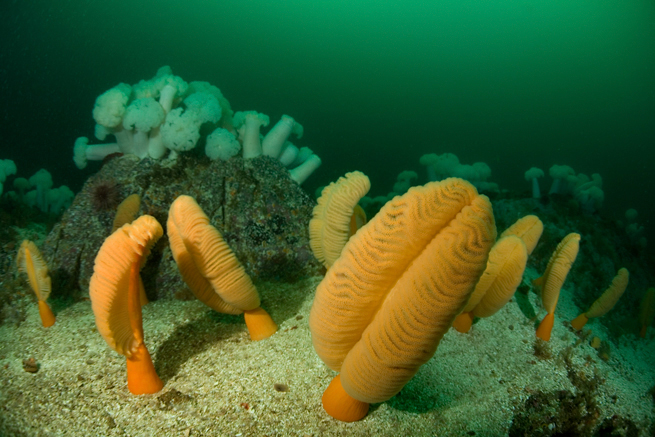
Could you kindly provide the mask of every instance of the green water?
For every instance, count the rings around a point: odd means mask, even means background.
[[[483,1],[461,0],[429,1],[151,1],[3,1],[0,7],[0,93],[0,157],[16,161],[20,176],[28,176],[43,166],[53,173],[55,185],[66,184],[76,189],[98,166],[80,172],[72,165],[72,143],[77,136],[93,134],[91,111],[96,96],[120,81],[132,83],[152,76],[160,65],[169,65],[186,80],[206,80],[220,87],[236,111],[255,109],[276,119],[285,112],[305,125],[305,137],[296,144],[310,147],[323,158],[323,168],[306,184],[309,190],[357,168],[372,177],[374,195],[387,193],[399,171],[413,169],[423,175],[417,159],[424,153],[455,152],[463,163],[487,162],[493,170],[492,180],[504,188],[528,190],[522,174],[533,165],[547,170],[553,163],[570,165],[578,172],[602,174],[604,182],[606,213],[619,216],[630,206],[638,209],[642,224],[655,229],[653,198],[651,167],[655,164],[655,5],[651,0]]]

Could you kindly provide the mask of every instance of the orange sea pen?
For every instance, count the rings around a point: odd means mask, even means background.
[[[579,248],[580,235],[576,233],[572,233],[564,237],[555,250],[551,257],[544,273],[541,277],[534,280],[532,284],[541,288],[541,293],[542,303],[547,313],[537,329],[536,333],[537,337],[545,341],[549,341],[554,323],[554,313],[558,300],[561,288],[566,279],[571,267],[577,256]]]
[[[574,329],[578,330],[582,329],[590,318],[594,318],[601,317],[613,308],[626,289],[629,281],[629,273],[627,269],[621,268],[613,279],[611,284],[604,292],[591,306],[588,311],[581,314],[572,321],[571,320],[571,325]]]
[[[325,411],[337,420],[354,421],[361,419],[368,412],[368,403],[385,401],[395,395],[434,354],[440,341],[455,317],[463,308],[485,267],[489,251],[497,235],[490,201],[484,196],[479,195],[473,186],[464,180],[452,178],[418,187],[413,187],[405,194],[389,201],[371,221],[350,238],[318,287],[311,311],[309,323],[314,347],[320,358],[332,369],[341,372],[330,384],[323,394],[322,401]]]
[[[520,283],[527,262],[527,258],[537,245],[543,231],[543,224],[537,216],[529,215],[519,219],[502,233],[492,248],[486,268],[464,310],[453,322],[453,328],[462,333],[469,332],[475,317],[487,317],[493,314],[506,304],[513,294]],[[507,240],[508,237],[515,237],[523,241],[522,246],[514,239]],[[488,290],[492,291],[487,297]]]
[[[198,299],[216,311],[228,314],[243,314],[252,340],[261,340],[269,337],[277,331],[277,326],[268,313],[260,307],[260,297],[250,278],[217,229],[210,224],[208,218],[192,197],[183,195],[178,197],[171,206],[167,225],[167,231],[173,256],[184,280]]]
[[[310,246],[315,256],[328,270],[338,257],[349,238],[366,222],[365,212],[359,207],[358,202],[370,189],[370,181],[366,175],[358,171],[353,171],[324,188],[313,211],[313,216],[309,224]]]
[[[98,330],[109,346],[127,358],[127,384],[130,392],[137,395],[155,393],[163,389],[163,383],[156,373],[152,360],[144,342],[140,296],[141,281],[139,272],[146,260],[151,248],[163,234],[162,228],[155,218],[144,214],[130,224],[124,225],[106,239],[101,247],[95,260],[94,271],[90,283],[90,296]]]
[[[135,219],[140,208],[141,200],[140,196],[137,194],[132,194],[126,198],[118,205],[112,228],[112,232],[114,232],[125,224],[130,223]]]
[[[47,266],[35,244],[31,241],[25,239],[20,246],[17,258],[17,264],[19,271],[26,273],[30,285],[37,297],[40,317],[44,327],[49,327],[55,324],[55,317],[50,307],[46,302],[51,291],[51,280],[48,274]]]
[[[509,235],[499,239],[491,249],[487,265],[462,313],[453,321],[453,328],[460,332],[468,332],[475,317],[489,317],[497,312],[511,299],[522,280],[528,257],[528,253],[526,245],[522,239],[515,235]]]

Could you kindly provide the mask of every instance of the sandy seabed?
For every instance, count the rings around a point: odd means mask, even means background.
[[[320,397],[335,373],[328,369],[313,351],[308,321],[314,291],[321,278],[307,278],[294,284],[258,283],[264,306],[279,324],[279,331],[271,338],[258,342],[250,341],[242,317],[219,315],[197,301],[155,301],[142,308],[146,343],[165,386],[159,394],[132,396],[126,388],[125,359],[108,347],[96,330],[90,302],[81,302],[57,311],[57,323],[47,330],[41,326],[36,305],[21,326],[0,326],[0,436],[324,436],[328,435],[369,436],[506,436],[514,417],[532,392],[575,391],[559,351],[570,348],[568,370],[573,365],[577,372],[602,379],[595,396],[602,420],[617,415],[633,420],[644,437],[654,419],[653,400],[648,392],[655,380],[655,339],[626,338],[612,348],[609,361],[600,360],[598,353],[561,323],[576,316],[578,311],[563,290],[550,343],[551,358],[536,357],[534,323],[525,316],[514,299],[493,317],[477,322],[469,334],[447,333],[435,355],[398,395],[385,403],[372,405],[368,416],[356,423],[341,423],[328,416],[322,409]],[[23,370],[23,360],[33,357],[40,364],[37,374]],[[603,327],[597,321],[588,326],[603,340]],[[528,298],[541,317],[536,295]]]

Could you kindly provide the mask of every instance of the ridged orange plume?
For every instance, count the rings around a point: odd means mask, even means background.
[[[482,318],[489,317],[494,314],[509,302],[522,280],[528,257],[528,252],[524,241],[516,236],[507,236],[498,240],[492,248],[486,269],[476,287],[486,288],[484,296],[472,311],[474,316]]]
[[[358,202],[370,189],[370,182],[368,177],[360,172],[356,171],[349,173],[324,188],[313,211],[313,217],[310,221],[309,226],[310,246],[315,256],[326,268],[330,268],[340,254],[347,241],[353,233],[351,223],[358,218],[352,216],[357,213],[356,209]]]
[[[533,215],[528,215],[521,218],[503,232],[499,238],[502,238],[511,235],[515,235],[522,239],[526,245],[528,256],[532,253],[538,242],[543,232],[543,224],[537,216]]]
[[[491,249],[485,271],[476,285],[473,293],[463,312],[452,325],[458,332],[468,332],[475,317],[488,317],[494,314],[509,301],[521,282],[526,265],[528,256],[526,246],[522,239],[514,235],[509,235],[498,240]]]
[[[132,194],[125,199],[118,205],[116,214],[114,218],[112,232],[114,232],[125,224],[131,223],[136,217],[140,209],[141,199],[138,194]]]
[[[112,233],[124,225],[131,223],[136,217],[140,209],[141,199],[138,194],[132,194],[125,199],[118,205],[116,214],[113,222]],[[139,279],[139,292],[141,305],[145,305],[149,302],[140,278]]]
[[[564,237],[555,250],[551,257],[544,273],[541,277],[534,280],[532,284],[541,288],[541,293],[542,303],[547,312],[547,314],[542,321],[539,326],[536,333],[537,337],[545,341],[549,341],[554,323],[554,313],[558,300],[561,288],[563,285],[570,269],[577,256],[579,248],[580,235],[576,233],[572,233]]]
[[[643,299],[641,303],[639,318],[640,332],[640,337],[645,339],[647,330],[651,325],[655,316],[655,288],[649,288],[646,292]]]
[[[245,320],[252,340],[259,340],[270,337],[277,331],[277,326],[266,312],[260,306],[260,297],[250,278],[217,229],[211,225],[208,218],[192,197],[183,195],[178,197],[171,206],[167,225],[167,231],[173,256],[184,280],[198,299],[216,311],[229,314],[247,313]]]
[[[588,311],[581,314],[571,322],[571,326],[575,329],[578,330],[582,329],[589,320],[587,319],[601,317],[613,308],[626,289],[629,281],[629,273],[627,269],[621,268],[613,279],[611,284],[604,292],[591,306]]]
[[[485,267],[489,251],[497,235],[490,201],[484,196],[479,195],[473,186],[464,180],[452,178],[418,187],[411,187],[407,193],[388,202],[372,220],[351,238],[317,289],[309,320],[314,348],[321,359],[333,370],[341,371],[340,377],[323,395],[323,406],[329,414],[341,420],[358,420],[366,414],[366,408],[359,403],[383,402],[398,393],[424,363],[432,357],[441,339],[465,304]]]
[[[90,296],[98,330],[110,347],[127,358],[127,378],[129,391],[135,395],[156,393],[162,389],[163,383],[157,375],[149,353],[144,343],[141,307],[139,296],[140,280],[139,270],[144,265],[153,245],[163,234],[162,226],[153,217],[145,215],[122,227],[108,237],[101,247],[95,260],[94,271],[90,283]]]
[[[17,265],[19,270],[27,275],[28,281],[38,300],[38,306],[42,324],[46,328],[55,324],[55,317],[52,311],[46,302],[51,292],[51,280],[49,276],[47,266],[35,244],[29,240],[23,240],[18,252],[17,261]]]
[[[114,222],[111,231],[113,233],[122,226],[133,222],[139,212],[141,205],[141,197],[137,194],[130,194],[120,203],[116,209],[116,214],[114,217]],[[148,297],[141,281],[141,277],[139,277],[139,299],[142,305],[148,304]]]

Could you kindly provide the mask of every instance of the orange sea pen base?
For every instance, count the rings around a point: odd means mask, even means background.
[[[131,393],[136,395],[145,394],[151,394],[159,392],[163,387],[163,383],[156,373],[151,357],[145,345],[141,343],[137,350],[131,357],[126,359],[127,365],[127,380],[128,388]]]
[[[551,332],[554,324],[554,313],[548,313],[544,318],[537,329],[536,334],[537,337],[545,341],[549,341],[551,336]]]
[[[39,312],[43,326],[47,328],[55,324],[55,316],[51,309],[45,301],[39,300],[38,302]]]
[[[338,420],[346,422],[352,422],[357,421],[365,417],[369,409],[369,404],[353,398],[344,390],[340,380],[340,375],[337,375],[331,382],[325,391],[322,397],[322,402],[324,410],[331,416]]]
[[[574,329],[579,330],[580,330],[585,326],[588,321],[588,319],[584,313],[582,314],[581,314],[573,320],[571,321],[571,325]]]
[[[256,309],[244,311],[245,322],[249,331],[251,340],[256,341],[265,339],[271,336],[276,332],[278,328],[276,324],[265,310],[260,307],[256,308]]]
[[[458,315],[453,322],[452,327],[456,330],[461,333],[465,333],[469,332],[473,322],[474,317],[471,312],[466,312]]]

